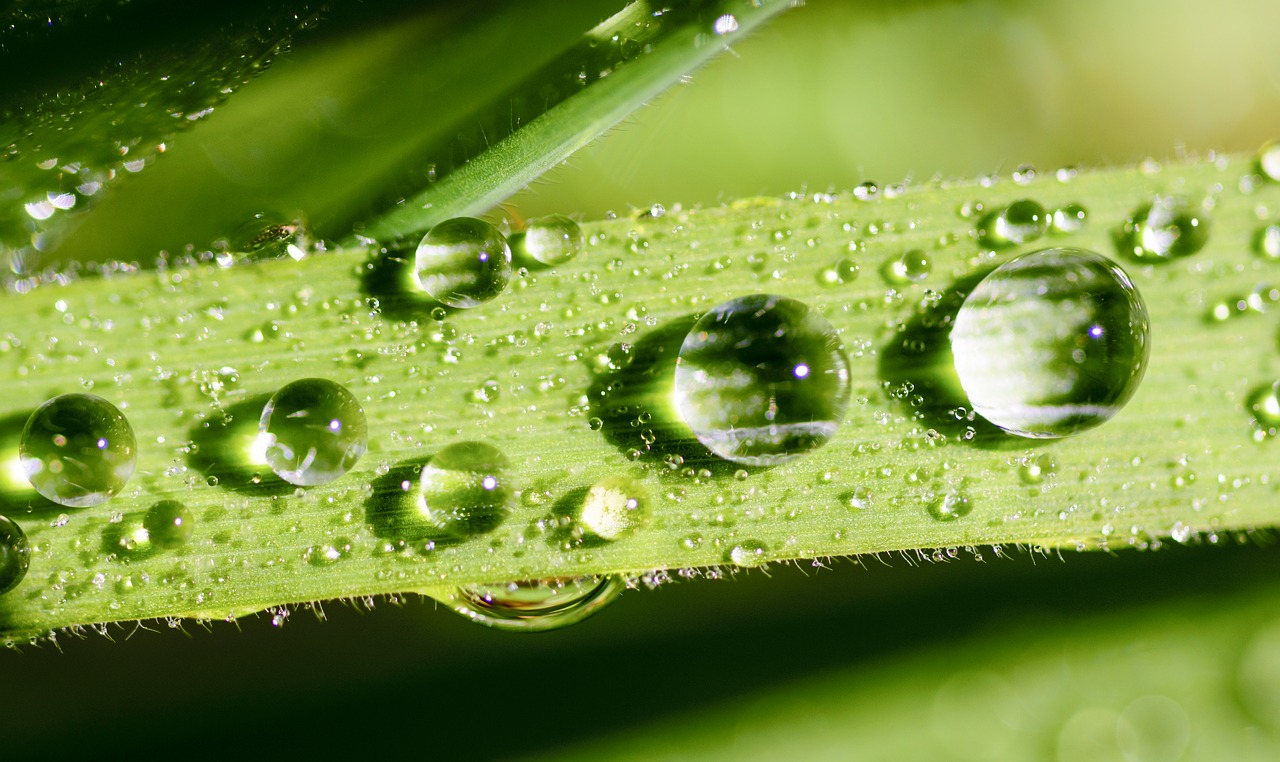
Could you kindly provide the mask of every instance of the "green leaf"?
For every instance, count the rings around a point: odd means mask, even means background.
[[[106,620],[168,616],[227,618],[289,602],[444,588],[458,584],[616,573],[658,580],[681,570],[888,551],[989,554],[1016,544],[1043,548],[1152,547],[1171,535],[1186,542],[1273,525],[1280,517],[1269,500],[1272,440],[1250,420],[1248,394],[1275,379],[1267,320],[1246,312],[1220,323],[1206,319],[1214,300],[1252,292],[1270,267],[1252,248],[1259,225],[1254,210],[1280,193],[1280,185],[1241,185],[1256,169],[1251,158],[1167,167],[1156,175],[1115,169],[1006,187],[952,186],[893,192],[874,202],[823,194],[588,223],[585,255],[557,269],[530,269],[493,303],[435,318],[431,301],[405,287],[402,257],[345,250],[329,255],[224,268],[210,264],[44,288],[0,302],[8,314],[34,316],[12,329],[0,367],[6,379],[9,452],[29,412],[54,394],[90,390],[124,409],[141,442],[138,473],[124,494],[98,507],[70,510],[39,500],[15,480],[6,513],[19,518],[36,549],[23,587],[0,600],[0,622],[11,635]],[[1027,195],[1052,208],[1082,202],[1090,216],[1080,233],[1012,248],[1010,254],[1056,242],[1121,256],[1114,233],[1143,201],[1172,188],[1184,196],[1213,198],[1213,231],[1203,252],[1165,264],[1127,263],[1151,313],[1151,366],[1136,395],[1113,421],[1063,440],[1024,440],[949,417],[948,405],[916,405],[906,383],[929,398],[925,365],[894,362],[932,304],[996,261],[957,210],[976,197],[993,210]],[[671,360],[692,319],[727,298],[760,291],[800,299],[830,319],[847,349],[854,402],[830,444],[775,468],[743,467],[717,459],[694,443],[669,402]],[[330,484],[296,491],[250,459],[249,447],[265,399],[290,380],[328,377],[352,390],[368,414],[370,450],[348,475]],[[416,522],[418,470],[448,445],[471,440],[495,445],[509,460],[519,503],[500,528],[459,541],[404,530]],[[650,522],[633,535],[613,542],[582,542],[572,530],[587,487],[622,473],[640,481],[652,504]],[[127,541],[151,504],[167,498],[184,502],[197,522],[192,543],[183,550],[134,552]],[[921,282],[886,286],[876,271],[915,247],[929,252],[933,273]],[[862,266],[859,278],[836,288],[819,288],[824,270],[850,256]],[[968,513],[940,522],[935,505],[947,496],[963,496]],[[1054,461],[1053,474],[1028,481],[1019,471],[1043,453]]]

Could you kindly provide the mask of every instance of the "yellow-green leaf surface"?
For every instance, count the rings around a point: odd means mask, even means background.
[[[29,412],[55,394],[91,390],[124,410],[139,437],[139,472],[121,496],[93,508],[67,509],[41,501],[16,480],[6,495],[35,548],[27,581],[0,602],[10,636],[99,621],[174,616],[221,619],[288,603],[510,580],[611,573],[673,575],[689,569],[891,551],[986,554],[1014,544],[1069,548],[1150,546],[1171,535],[1185,542],[1271,525],[1277,521],[1272,441],[1253,427],[1245,398],[1276,375],[1270,320],[1247,311],[1220,323],[1206,319],[1215,300],[1255,291],[1273,264],[1254,252],[1254,238],[1280,188],[1258,179],[1252,157],[995,184],[894,190],[872,202],[845,195],[751,200],[716,209],[678,209],[586,225],[585,254],[561,268],[523,271],[508,292],[478,308],[433,315],[431,302],[408,288],[402,254],[346,250],[296,261],[181,267],[45,287],[4,301],[11,320],[4,356],[10,453]],[[1095,430],[1057,441],[1027,440],[930,412],[911,398],[936,370],[904,353],[926,308],[969,276],[1015,253],[1059,242],[1119,256],[1114,234],[1133,210],[1159,192],[1210,202],[1213,230],[1202,252],[1159,265],[1125,262],[1150,311],[1152,353],[1145,380],[1121,414]],[[682,432],[670,399],[672,359],[693,318],[726,299],[762,291],[800,299],[828,317],[847,349],[854,400],[837,434],[822,448],[773,468],[742,467],[711,457]],[[290,380],[328,378],[351,389],[368,414],[370,450],[347,476],[324,486],[296,490],[250,459],[249,444],[265,399]],[[459,543],[404,536],[400,516],[415,511],[417,471],[447,444],[486,441],[512,462],[519,504],[499,529]],[[1077,201],[1090,210],[1082,231],[994,254],[973,235],[975,221],[957,212],[978,200],[990,210],[1027,196],[1051,209]],[[618,473],[643,483],[653,505],[647,526],[617,542],[578,542],[570,530],[585,488]],[[178,499],[195,515],[194,539],[182,550],[131,552],[127,538],[150,504]],[[887,285],[878,270],[913,247],[929,252],[933,272],[913,285]],[[861,275],[849,284],[821,287],[822,271],[848,256],[860,263]],[[968,514],[939,520],[937,503],[949,495],[964,498]],[[1042,453],[1055,463],[1051,473],[1028,480],[1023,467]]]

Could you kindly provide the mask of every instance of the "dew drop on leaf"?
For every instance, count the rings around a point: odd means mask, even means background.
[[[957,374],[974,412],[1010,434],[1033,438],[1055,438],[1068,436],[1101,424],[1113,417],[1135,392],[1146,368],[1150,345],[1147,309],[1136,287],[1121,268],[1101,255],[1081,249],[1053,248],[1015,258],[990,273],[970,293],[959,310],[950,339]]]
[[[1161,263],[1196,253],[1206,244],[1209,233],[1209,218],[1207,212],[1183,198],[1174,196],[1156,196],[1152,201],[1139,207],[1122,227],[1121,238],[1125,251],[1136,260],[1146,263]]]
[[[27,537],[21,528],[8,517],[0,516],[0,595],[10,591],[20,583],[28,571],[30,562],[30,546]]]
[[[713,308],[695,323],[680,347],[675,372],[674,397],[678,412],[700,442],[720,458],[748,465],[777,465],[820,446],[831,438],[841,423],[850,395],[848,362],[831,323],[800,301],[775,295],[759,294],[732,299]]]
[[[258,445],[265,461],[278,476],[293,485],[314,486],[331,482],[349,471],[367,450],[367,426],[365,414],[358,401],[345,387],[327,379],[309,378],[289,383],[276,392],[264,406],[259,423]]]
[[[95,395],[75,393],[58,396],[44,403],[28,419],[21,435],[20,454],[23,469],[32,486],[42,495],[55,503],[72,507],[96,506],[116,495],[125,485],[136,468],[137,448],[133,430],[125,416],[109,402]]]
[[[513,503],[514,491],[511,484],[508,459],[496,448],[483,442],[461,442],[447,446],[434,455],[422,470],[419,483],[420,509],[429,524],[448,534],[463,537],[490,532],[505,520]]]
[[[458,613],[477,623],[500,630],[515,632],[534,632],[558,629],[575,624],[597,613],[617,599],[626,586],[624,580],[617,575],[523,581],[501,584],[460,586],[441,599]]]
[[[445,306],[457,308],[473,308],[498,296],[507,286],[512,273],[511,252],[505,238],[493,225],[478,219],[462,217],[448,220],[435,226],[426,234],[417,248],[415,258],[415,275],[419,284],[428,295]]]

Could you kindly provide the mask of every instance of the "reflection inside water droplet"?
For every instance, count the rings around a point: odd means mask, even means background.
[[[108,401],[90,394],[66,394],[47,401],[30,416],[21,434],[20,456],[24,472],[32,485],[41,495],[61,505],[83,507],[97,505],[116,495],[132,476],[137,463],[137,449],[133,431],[125,416]]]
[[[597,613],[618,598],[625,587],[625,582],[619,575],[524,581],[503,584],[462,586],[439,598],[458,613],[477,623],[500,630],[516,632],[534,632],[558,629],[577,623]]]

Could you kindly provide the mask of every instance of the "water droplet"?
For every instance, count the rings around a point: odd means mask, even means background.
[[[152,543],[158,548],[164,550],[174,549],[185,545],[191,538],[194,527],[193,517],[183,504],[174,500],[164,500],[154,504],[145,514],[143,525]]]
[[[621,475],[604,478],[594,484],[588,491],[582,503],[579,520],[584,529],[602,540],[614,540],[632,533],[647,520],[649,509],[648,493],[643,484],[630,476]]]
[[[1012,173],[1012,178],[1015,183],[1021,185],[1027,185],[1034,181],[1037,177],[1038,173],[1034,166],[1027,164],[1023,164],[1015,168]]]
[[[81,507],[97,505],[115,496],[132,476],[137,462],[137,449],[133,430],[124,415],[108,401],[94,395],[75,393],[58,396],[44,403],[28,419],[21,436],[20,452],[23,469],[32,486],[45,497],[64,506]]]
[[[1054,232],[1062,234],[1068,234],[1080,231],[1087,219],[1087,211],[1085,207],[1077,203],[1071,203],[1053,211],[1051,224]]]
[[[1273,181],[1280,182],[1280,139],[1264,144],[1259,151],[1257,159],[1258,167],[1261,173]]]
[[[24,532],[16,523],[4,516],[0,515],[0,595],[10,591],[20,583],[28,571],[30,562],[30,545]]]
[[[306,231],[298,221],[289,219],[282,215],[267,212],[255,213],[252,218],[239,227],[227,243],[231,250],[247,254],[251,260],[262,260],[278,258],[287,255],[297,260],[304,258],[310,245]]]
[[[992,246],[1002,246],[1017,245],[1031,242],[1041,237],[1045,232],[1049,223],[1049,216],[1044,207],[1032,199],[1022,199],[1008,205],[985,218],[980,226],[980,236],[985,243]]]
[[[888,282],[896,284],[903,284],[923,281],[931,272],[931,262],[925,252],[919,249],[912,249],[905,252],[899,257],[887,261],[882,269],[882,274]]]
[[[503,584],[461,586],[442,599],[458,613],[477,623],[501,630],[516,632],[534,632],[558,629],[580,622],[598,612],[617,599],[626,586],[621,576],[612,575],[526,581]]]
[[[1140,261],[1157,263],[1190,255],[1200,250],[1207,242],[1209,231],[1209,217],[1205,211],[1183,198],[1170,196],[1157,196],[1153,201],[1140,207],[1125,223],[1121,232],[1127,252]]]
[[[483,442],[462,442],[449,445],[434,455],[423,469],[420,478],[420,510],[431,525],[449,534],[462,537],[490,532],[504,521],[513,502],[513,491],[508,474],[509,464],[506,458],[497,448]]]
[[[1274,438],[1280,430],[1280,380],[1271,384],[1262,386],[1254,390],[1248,397],[1247,404],[1256,427],[1255,438]]]
[[[840,500],[847,506],[852,509],[863,510],[870,508],[872,504],[872,493],[867,487],[858,487],[840,494]]]
[[[554,214],[530,220],[523,234],[517,238],[513,237],[513,245],[516,245],[521,253],[544,265],[555,266],[568,262],[577,256],[585,246],[584,235],[580,226],[572,219],[562,214]]]
[[[728,562],[740,567],[758,567],[767,563],[767,545],[757,540],[748,540],[733,547],[727,555]]]
[[[1113,417],[1134,393],[1145,371],[1149,350],[1147,313],[1143,300],[1125,272],[1114,263],[1095,253],[1080,249],[1053,248],[1012,259],[986,276],[966,299],[956,317],[950,340],[957,374],[975,412],[1010,434],[1035,438],[1063,437],[1097,426]]]
[[[457,308],[473,308],[494,298],[506,288],[512,272],[511,253],[504,236],[492,225],[479,219],[460,217],[440,223],[428,232],[417,248],[415,273],[419,283],[428,295],[447,306]]]
[[[1274,223],[1266,226],[1259,231],[1256,238],[1256,249],[1259,254],[1270,259],[1280,259],[1280,223]]]
[[[841,423],[850,395],[848,362],[831,323],[798,300],[760,293],[723,302],[701,317],[683,341],[676,364],[674,394],[678,411],[700,442],[723,459],[750,465],[777,465],[826,443]]]
[[[367,427],[365,414],[356,398],[345,387],[326,379],[308,378],[292,382],[279,389],[264,406],[259,423],[258,445],[266,462],[279,477],[292,484],[303,486],[314,486],[331,482],[349,471],[366,451]]]
[[[972,511],[972,503],[969,497],[963,493],[950,492],[937,497],[929,503],[928,509],[930,514],[936,519],[942,521],[952,521],[967,515]]]
[[[1030,485],[1036,485],[1041,483],[1046,479],[1053,476],[1056,471],[1057,465],[1052,456],[1047,453],[1041,453],[1023,459],[1019,467],[1019,476],[1023,483]]]
[[[880,187],[874,182],[868,181],[860,184],[854,188],[853,195],[858,199],[864,201],[874,200],[880,196]]]

